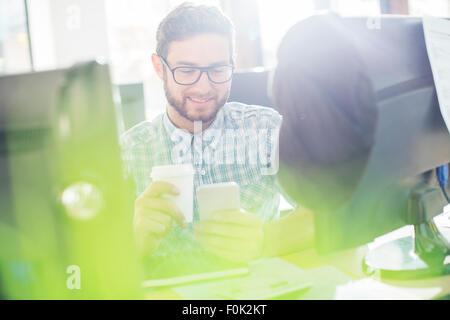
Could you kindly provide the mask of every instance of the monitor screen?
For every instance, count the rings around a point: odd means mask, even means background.
[[[133,202],[132,193],[123,177],[121,158],[118,140],[118,107],[114,102],[107,65],[91,62],[78,65],[71,68],[0,77],[0,177],[1,200],[0,205],[0,282],[2,295],[8,298],[39,299],[54,298],[58,299],[73,298],[93,299],[100,298],[133,298],[139,294],[138,271],[132,232]]]
[[[380,20],[381,26],[378,30],[367,28],[367,18],[342,18],[342,23],[354,36],[357,49],[364,62],[374,89],[378,114],[374,145],[365,172],[351,201],[342,209],[317,216],[316,228],[318,248],[324,252],[353,247],[370,242],[376,237],[413,222],[415,218],[408,216],[408,200],[412,190],[422,184],[438,185],[433,169],[450,161],[450,135],[441,115],[425,45],[421,19],[406,17],[385,17]]]
[[[310,17],[298,23],[287,32],[280,45],[273,83],[275,107],[284,116],[280,136],[280,163],[279,180],[286,192],[300,205],[312,209],[315,214],[315,240],[318,251],[324,253],[355,247],[371,242],[377,237],[406,225],[426,221],[441,212],[446,202],[438,183],[434,169],[450,161],[450,135],[441,115],[425,44],[421,18],[393,16],[380,17],[380,28],[371,28],[366,17],[343,18],[332,13]],[[428,199],[417,201],[412,198],[420,187],[427,190],[436,190],[432,211]],[[427,207],[412,209],[411,206],[421,206],[423,201]]]

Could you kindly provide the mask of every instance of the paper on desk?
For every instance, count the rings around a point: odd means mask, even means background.
[[[448,130],[450,131],[450,21],[448,20],[425,16],[423,19],[423,27],[425,40],[436,89],[441,112]]]
[[[297,266],[279,258],[268,258],[252,262],[250,265],[250,275],[245,277],[194,284],[175,287],[172,290],[185,299],[196,300],[234,299],[232,296],[222,295],[227,292],[230,293],[231,289],[242,289],[241,297],[235,295],[235,298],[242,299],[254,299],[270,292],[267,292],[267,286],[274,282],[285,281],[289,283],[286,287],[296,290],[306,286],[311,288],[305,292],[301,292],[297,297],[295,293],[288,299],[303,299],[307,300],[324,299],[333,299],[337,285],[349,282],[352,279],[335,268],[328,266],[306,270],[301,269]]]
[[[176,293],[185,299],[195,300],[238,299],[244,299],[246,300],[259,299],[261,295],[270,295],[270,288],[271,283],[286,282],[288,288],[295,290],[305,288],[310,286],[310,280],[302,269],[278,258],[267,258],[249,263],[250,274],[247,276],[222,280],[213,281],[205,283],[191,284],[180,286],[173,288]],[[229,294],[237,289],[242,293],[235,296]],[[264,297],[260,299],[268,299]]]
[[[351,282],[337,287],[335,298],[337,300],[427,300],[436,297],[441,291],[441,289],[437,287],[425,288],[417,288],[392,286],[370,278],[360,280]]]

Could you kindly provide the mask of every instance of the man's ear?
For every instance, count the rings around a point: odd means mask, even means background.
[[[152,56],[152,63],[155,71],[158,77],[162,80],[164,80],[163,71],[163,67],[161,59],[156,53],[153,53]]]

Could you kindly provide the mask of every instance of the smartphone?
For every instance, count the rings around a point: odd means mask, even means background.
[[[201,220],[208,219],[215,211],[239,210],[240,206],[240,202],[239,185],[235,182],[228,182],[224,183],[210,184],[199,186],[197,189],[197,201],[200,219]]]

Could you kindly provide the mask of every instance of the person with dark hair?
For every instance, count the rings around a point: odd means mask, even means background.
[[[162,21],[157,30],[157,44],[156,53],[152,55],[152,63],[158,77],[162,80],[167,100],[166,112],[151,121],[144,121],[125,132],[121,138],[125,164],[136,185],[136,193],[134,226],[138,246],[143,256],[166,257],[192,251],[200,253],[203,249],[230,260],[245,261],[260,257],[264,246],[264,223],[278,219],[279,190],[275,182],[275,173],[271,168],[270,152],[265,153],[260,150],[272,150],[272,137],[276,136],[281,124],[281,116],[274,109],[258,106],[251,106],[228,101],[234,67],[234,29],[230,20],[216,7],[185,3],[171,11]],[[241,210],[214,213],[211,219],[199,222],[196,197],[194,197],[194,225],[185,225],[184,218],[174,201],[166,195],[178,195],[172,184],[150,180],[152,166],[191,163],[195,169],[194,180],[194,192],[200,185],[233,181],[239,184]]]
[[[284,118],[280,132],[279,147],[280,166],[278,177],[280,184],[290,197],[300,205],[314,212],[336,210],[350,199],[364,173],[374,142],[377,113],[372,86],[349,30],[342,26],[339,15],[325,14],[308,18],[294,25],[283,38],[278,49],[278,62],[274,75],[272,93],[276,108]],[[286,218],[302,220],[301,216],[309,215],[310,226],[302,225],[303,231],[312,237],[314,233],[311,215],[303,212]],[[280,236],[285,234],[281,229]]]

